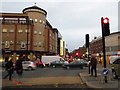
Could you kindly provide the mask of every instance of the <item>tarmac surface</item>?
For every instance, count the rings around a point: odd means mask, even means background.
[[[105,90],[120,90],[120,79],[113,79],[112,75],[111,66],[109,65],[108,64],[107,68],[109,71],[107,77],[107,84],[105,81],[105,76],[103,76],[102,72],[104,68],[103,67],[101,64],[98,64],[97,67],[97,77],[93,76],[90,76],[92,75],[88,73],[88,69],[85,70],[87,71],[85,71],[81,73],[80,72],[80,76],[81,78],[83,83],[86,83],[87,86],[91,88],[102,90],[104,89]]]
[[[97,77],[91,76],[88,72],[88,67],[84,68],[84,71],[80,73],[79,74],[80,78],[73,77],[71,78],[74,78],[74,82],[72,79],[68,79],[72,77],[58,77],[60,78],[58,79],[60,80],[54,81],[52,80],[55,80],[54,77],[48,78],[51,80],[45,79],[47,78],[42,78],[43,81],[48,80],[47,82],[50,83],[47,85],[49,85],[52,83],[49,81],[53,81],[54,82],[53,84],[52,82],[53,87],[57,87],[61,85],[62,86],[64,84],[64,87],[66,85],[66,87],[67,87],[66,83],[62,83],[63,79],[64,81],[64,82],[69,80],[70,83],[68,84],[72,86],[73,85],[74,87],[77,87],[78,83],[81,83],[81,85],[86,85],[90,88],[92,88],[96,90],[120,90],[120,79],[116,80],[118,79],[113,79],[112,76],[111,68],[109,64],[107,67],[107,68],[109,71],[108,75],[107,76],[107,83],[105,83],[104,76],[102,76],[103,66],[100,64],[98,64],[97,67]],[[45,83],[41,83],[41,79],[39,78],[35,78],[31,79],[31,83],[28,79],[24,79],[23,77],[24,84],[23,82],[20,83],[16,80],[15,79],[11,81],[7,80],[8,79],[3,80],[2,78],[1,82],[2,80],[2,87],[19,86],[23,86],[32,87],[30,86],[36,87],[40,85],[43,85],[44,87]],[[80,82],[77,82],[76,86],[72,83],[75,83],[77,79],[80,79]],[[58,82],[59,81],[62,80],[60,84],[59,85],[56,83],[55,82]],[[84,90],[83,88],[82,90]]]

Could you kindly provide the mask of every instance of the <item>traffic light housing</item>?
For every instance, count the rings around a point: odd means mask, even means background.
[[[109,18],[105,17],[107,18],[103,18],[102,16],[101,20],[102,28],[102,32],[103,36],[107,36],[110,35],[109,20]]]
[[[89,47],[89,34],[86,34],[86,47]]]

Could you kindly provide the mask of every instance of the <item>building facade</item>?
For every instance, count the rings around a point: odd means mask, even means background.
[[[1,30],[0,30],[2,34],[1,36],[2,40],[1,41],[2,51],[3,57],[8,58],[11,54],[12,56],[13,54],[14,60],[17,55],[29,55],[29,57],[31,60],[34,59],[34,56],[49,55],[54,55],[59,54],[58,48],[60,48],[58,44],[59,41],[58,36],[59,31],[55,28],[53,28],[46,18],[47,14],[48,13],[44,10],[35,5],[35,6],[25,8],[24,10],[23,8],[23,13],[0,13],[0,23]]]
[[[116,32],[112,33],[108,36],[105,37],[105,44],[106,58],[107,62],[109,63],[111,55],[112,56],[120,56],[120,32]],[[98,60],[103,60],[103,54],[102,49],[103,51],[102,37],[97,37],[99,38],[96,38],[90,42],[90,54],[95,55],[98,57]]]

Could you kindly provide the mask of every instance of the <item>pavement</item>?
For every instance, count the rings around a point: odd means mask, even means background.
[[[88,87],[96,89],[101,89],[99,90],[103,89],[101,90],[105,89],[106,90],[107,89],[112,90],[110,89],[115,90],[120,90],[120,80],[118,79],[113,79],[112,76],[111,66],[109,65],[107,65],[107,69],[109,70],[107,77],[107,84],[105,81],[105,76],[103,76],[102,72],[104,68],[103,67],[101,64],[98,64],[97,67],[97,77],[93,76],[92,77],[90,73],[89,75],[88,68],[85,70],[83,70],[85,71],[79,74],[81,79],[82,79],[82,82],[86,84]]]
[[[62,83],[64,80],[64,82],[67,81],[67,82],[63,84],[67,84],[68,80],[70,83],[68,84],[72,84],[75,83],[79,78],[80,80],[81,81],[76,83],[86,84],[88,87],[96,89],[106,89],[104,90],[109,89],[120,90],[120,80],[117,80],[112,78],[112,74],[110,65],[107,66],[107,67],[109,71],[107,78],[107,83],[105,83],[104,76],[102,76],[102,73],[101,73],[103,69],[103,66],[100,64],[98,64],[97,69],[97,77],[91,76],[88,72],[88,67],[84,68],[84,70],[82,70],[79,74],[80,78],[73,77],[72,78],[74,79],[68,79],[72,77],[69,77],[58,77],[60,78],[56,81],[52,81],[55,80],[57,80],[53,77],[49,78],[49,81],[48,78],[30,78],[32,79],[27,78],[23,78],[21,79],[22,83],[19,83],[17,79],[18,78],[16,78],[11,81],[7,80],[9,79],[4,79],[0,78],[2,82],[0,82],[2,86],[2,87],[11,86],[27,85],[27,86],[38,85],[44,85],[46,84],[40,81],[44,81],[48,83],[48,84],[52,84],[57,85],[57,83],[58,81]]]

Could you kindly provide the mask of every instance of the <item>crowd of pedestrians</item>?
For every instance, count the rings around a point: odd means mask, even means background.
[[[15,71],[18,77],[18,82],[21,82],[21,78],[23,73],[22,58],[20,56],[19,58],[15,63],[14,65],[13,60],[13,59],[8,60],[5,65],[5,69],[7,73],[3,78],[4,79],[6,79],[8,76],[10,81],[12,80],[13,73],[14,75]]]

